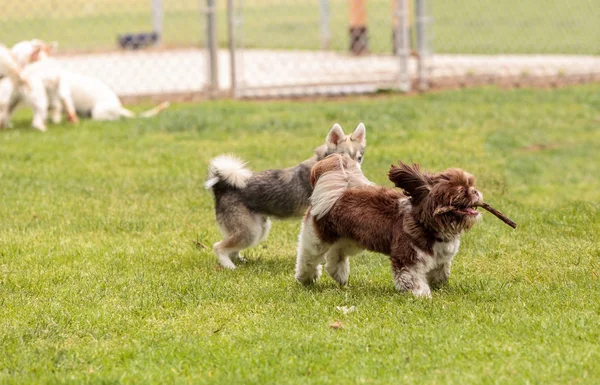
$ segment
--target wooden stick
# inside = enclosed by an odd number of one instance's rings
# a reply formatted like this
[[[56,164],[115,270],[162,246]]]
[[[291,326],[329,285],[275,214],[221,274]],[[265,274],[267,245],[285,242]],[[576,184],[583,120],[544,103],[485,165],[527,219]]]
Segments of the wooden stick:
[[[517,225],[516,223],[494,208],[488,204],[484,202],[483,202],[479,204],[478,205],[494,215],[508,225],[515,229]]]

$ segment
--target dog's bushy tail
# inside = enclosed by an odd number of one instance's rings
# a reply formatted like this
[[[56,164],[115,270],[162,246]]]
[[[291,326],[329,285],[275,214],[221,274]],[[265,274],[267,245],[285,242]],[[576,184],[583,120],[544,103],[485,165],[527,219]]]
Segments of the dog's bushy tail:
[[[310,200],[311,204],[310,214],[318,219],[320,219],[328,213],[348,188],[374,184],[365,177],[361,170],[360,165],[348,157],[338,154],[334,154],[317,163],[311,171],[311,183],[314,187]]]
[[[207,189],[212,189],[217,183],[222,182],[232,187],[240,189],[245,188],[249,179],[252,175],[252,171],[245,167],[247,163],[238,158],[230,155],[220,155],[212,160],[209,165],[208,172],[208,177],[204,187]]]

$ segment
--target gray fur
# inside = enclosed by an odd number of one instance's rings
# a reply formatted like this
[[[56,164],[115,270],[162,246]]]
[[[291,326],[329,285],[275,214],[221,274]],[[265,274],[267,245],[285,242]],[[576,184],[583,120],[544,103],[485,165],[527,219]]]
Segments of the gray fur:
[[[221,173],[212,162],[209,171],[209,181],[206,185],[214,193],[216,218],[223,237],[222,241],[215,244],[213,248],[221,265],[227,268],[236,268],[229,257],[243,249],[256,245],[267,237],[270,226],[269,216],[284,219],[303,215],[308,207],[312,189],[310,182],[310,172],[315,163],[333,153],[344,153],[361,160],[366,146],[365,130],[362,122],[352,135],[346,136],[337,124],[331,129],[325,144],[316,149],[312,157],[293,167],[276,170],[269,170],[253,173],[241,184],[234,185],[230,182],[235,176],[231,169]],[[239,173],[249,173],[249,169],[239,169]],[[361,132],[360,137],[356,138],[356,132]]]

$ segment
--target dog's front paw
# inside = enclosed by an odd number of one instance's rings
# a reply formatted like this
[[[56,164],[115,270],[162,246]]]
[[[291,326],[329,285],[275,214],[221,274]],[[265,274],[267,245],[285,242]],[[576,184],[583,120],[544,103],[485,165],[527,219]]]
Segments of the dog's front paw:
[[[428,272],[427,277],[429,284],[437,288],[447,283],[450,273],[450,264],[448,263]]]

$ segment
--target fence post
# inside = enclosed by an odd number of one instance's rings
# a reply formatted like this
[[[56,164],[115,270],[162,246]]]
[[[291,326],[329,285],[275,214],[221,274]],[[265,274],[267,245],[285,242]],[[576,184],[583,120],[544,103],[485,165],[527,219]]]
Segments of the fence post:
[[[330,17],[329,0],[320,0],[320,12],[321,34],[321,49],[325,50],[329,49],[331,37],[330,24],[329,26],[330,21]]]
[[[397,21],[395,34],[397,37],[395,42],[396,46],[395,52],[398,52],[399,66],[398,87],[400,91],[407,92],[411,90],[411,80],[409,70],[410,51],[409,32],[409,21],[408,2],[413,0],[394,0],[397,1],[396,14],[396,19]]]
[[[237,66],[236,55],[235,14],[234,4],[233,0],[227,0],[227,12],[228,34],[228,43],[230,63],[231,96],[236,99],[239,96],[238,91],[237,76]]]
[[[156,44],[159,45],[162,43],[163,26],[163,22],[164,16],[163,9],[162,0],[152,0],[152,10],[153,30],[157,35],[157,39]]]
[[[207,21],[207,30],[206,32],[208,56],[208,85],[209,97],[214,98],[219,88],[218,65],[218,50],[216,34],[216,20],[215,13],[216,11],[215,0],[207,0],[207,7],[206,11]]]
[[[368,53],[367,17],[366,0],[350,0],[349,10],[350,10],[349,30],[350,38],[350,52],[356,55]]]
[[[425,7],[425,0],[416,0],[416,21],[417,43],[417,48],[419,57],[418,62],[418,88],[421,92],[427,90],[429,87],[427,76],[427,61],[429,57],[429,48],[427,42],[427,30],[428,19]]]

